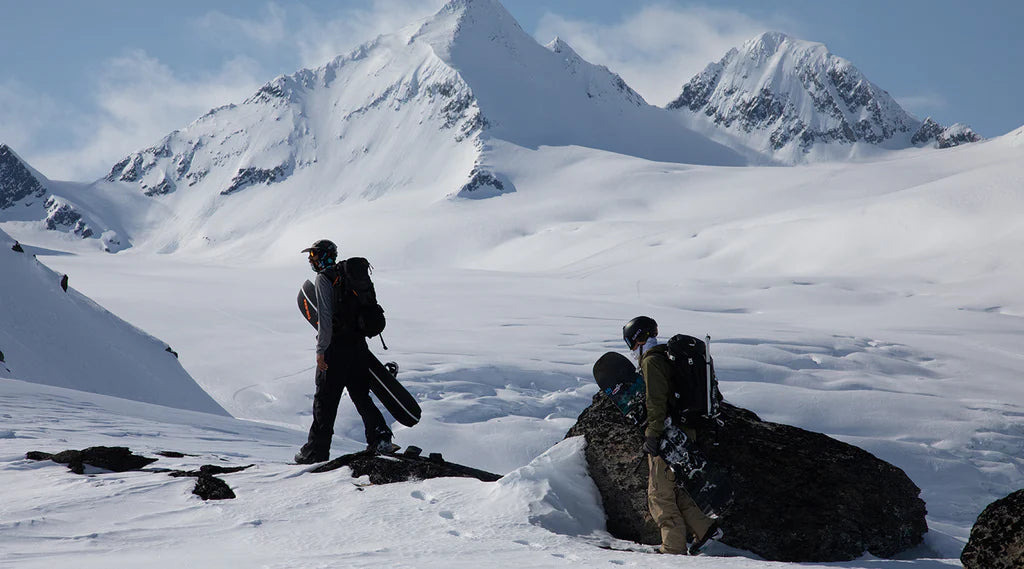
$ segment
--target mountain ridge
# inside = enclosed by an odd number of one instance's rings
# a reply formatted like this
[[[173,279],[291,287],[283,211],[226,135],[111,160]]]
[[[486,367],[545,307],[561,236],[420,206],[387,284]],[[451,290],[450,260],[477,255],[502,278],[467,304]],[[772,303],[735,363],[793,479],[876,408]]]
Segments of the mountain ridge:
[[[930,118],[921,121],[903,109],[886,91],[870,81],[849,61],[831,53],[824,44],[797,39],[780,32],[766,32],[727,52],[720,61],[712,63],[685,84],[679,96],[665,107],[680,116],[684,123],[721,141],[745,145],[769,157],[788,163],[853,157],[860,150],[875,148],[892,150],[932,144],[940,149],[982,139],[964,124],[947,129]]]
[[[746,162],[737,153],[670,120],[669,112],[651,105],[609,69],[585,61],[562,40],[543,47],[495,0],[453,0],[432,17],[373,39],[315,69],[305,69],[270,80],[241,103],[222,106],[164,137],[158,144],[126,156],[112,167],[103,184],[126,184],[172,208],[176,218],[188,220],[164,231],[158,248],[170,252],[189,242],[197,246],[227,240],[229,235],[284,226],[289,215],[293,221],[351,198],[372,200],[408,194],[424,204],[455,198],[490,198],[516,192],[515,182],[501,171],[501,160],[494,149],[507,143],[532,150],[545,146],[585,146],[659,161],[740,166]],[[260,218],[237,222],[239,207]],[[296,191],[304,195],[305,209],[295,204]],[[244,206],[234,197],[247,194]]]

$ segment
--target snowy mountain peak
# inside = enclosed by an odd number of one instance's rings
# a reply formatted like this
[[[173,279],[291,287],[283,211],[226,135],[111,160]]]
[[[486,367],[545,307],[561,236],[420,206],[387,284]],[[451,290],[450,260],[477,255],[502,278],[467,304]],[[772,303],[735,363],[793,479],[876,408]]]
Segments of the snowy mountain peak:
[[[745,162],[734,152],[672,121],[668,111],[649,105],[614,72],[584,60],[564,42],[557,41],[547,48],[529,36],[497,0],[452,0],[430,18],[367,43],[317,69],[305,69],[270,80],[242,103],[216,109],[150,147],[125,157],[111,169],[106,182],[132,184],[145,195],[169,204],[180,218],[196,220],[189,227],[168,223],[163,251],[177,250],[185,240],[200,248],[219,242],[236,242],[239,233],[289,227],[291,221],[279,211],[309,216],[352,197],[374,199],[402,194],[417,195],[424,200],[490,197],[515,192],[515,183],[500,171],[500,160],[492,159],[496,147],[582,146],[662,161],[739,166]],[[246,206],[234,197],[243,193],[264,205]],[[222,218],[215,231],[199,232],[214,217]],[[233,209],[241,206],[254,211],[243,220]]]
[[[571,46],[559,37],[557,35],[552,41],[545,45],[546,48],[555,53],[563,54],[571,57],[578,58],[580,57]]]
[[[17,155],[7,144],[0,144],[0,210],[12,208],[18,203],[35,198],[42,198],[46,192],[46,180]]]
[[[940,137],[946,128],[924,123],[901,108],[887,92],[870,81],[849,61],[831,53],[824,44],[797,39],[779,32],[767,32],[745,42],[740,48],[730,50],[719,62],[710,64],[684,86],[681,95],[667,107],[679,111],[686,123],[710,133],[720,129],[724,138],[785,162],[847,157],[864,145],[892,149],[932,143],[941,148],[972,140],[971,135]]]

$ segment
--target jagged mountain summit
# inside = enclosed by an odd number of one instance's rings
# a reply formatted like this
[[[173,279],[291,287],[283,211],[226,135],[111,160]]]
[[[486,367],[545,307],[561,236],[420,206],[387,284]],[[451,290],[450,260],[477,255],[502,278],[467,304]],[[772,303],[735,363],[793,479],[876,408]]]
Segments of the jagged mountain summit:
[[[0,144],[0,222],[14,221],[39,222],[47,230],[61,232],[76,238],[87,239],[92,238],[99,239],[104,250],[115,251],[122,248],[121,237],[88,208],[83,207],[74,191],[68,191],[68,185],[51,181],[32,167],[6,144]]]
[[[719,62],[710,64],[684,86],[681,95],[666,107],[676,111],[685,124],[735,148],[745,148],[784,163],[796,163],[825,159],[840,159],[869,155],[873,149],[897,149],[928,145],[943,148],[980,140],[980,136],[961,123],[946,129],[930,118],[921,121],[906,111],[885,91],[870,81],[850,62],[829,52],[825,45],[796,39],[778,32],[768,32],[749,40],[739,48],[730,50]]]
[[[251,227],[265,228],[282,220],[282,213],[302,214],[295,201],[299,194],[306,210],[356,197],[367,199],[413,194],[428,203],[452,196],[474,198],[495,196],[515,191],[514,183],[503,174],[492,150],[507,143],[523,148],[578,145],[656,160],[700,164],[744,165],[737,153],[670,120],[670,112],[650,105],[609,69],[586,62],[560,39],[545,47],[534,41],[497,0],[452,0],[432,17],[392,34],[384,35],[323,66],[275,78],[242,103],[217,108],[153,146],[125,157],[110,170],[107,182],[127,182],[172,208],[179,222],[177,238],[166,238],[163,249],[174,249],[186,240],[215,241],[238,228],[237,205],[245,201]],[[233,221],[218,222],[229,204]],[[219,237],[211,224],[224,228]]]

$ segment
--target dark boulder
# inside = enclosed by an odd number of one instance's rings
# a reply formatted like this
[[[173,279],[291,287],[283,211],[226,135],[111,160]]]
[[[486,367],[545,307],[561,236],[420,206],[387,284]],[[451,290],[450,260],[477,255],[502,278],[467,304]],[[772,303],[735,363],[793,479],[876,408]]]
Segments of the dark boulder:
[[[33,451],[26,454],[26,458],[33,460],[51,460],[58,463],[67,465],[74,472],[78,474],[84,474],[86,465],[112,472],[123,472],[141,469],[158,459],[135,455],[127,447],[109,447],[99,446],[78,450],[68,450],[55,454],[51,454]]]
[[[197,478],[196,484],[192,493],[205,500],[211,500],[234,499],[236,496],[226,482],[221,479],[205,473],[201,473]]]
[[[919,544],[927,530],[925,504],[919,497],[920,490],[900,469],[856,447],[820,434],[781,424],[764,422],[752,412],[724,403],[722,409],[724,424],[714,437],[705,434],[698,442],[710,462],[728,472],[733,490],[733,503],[722,513],[726,544],[755,553],[768,560],[795,562],[820,562],[853,560],[867,552],[886,558]],[[646,495],[648,469],[641,448],[643,439],[640,428],[630,423],[600,392],[566,436],[583,436],[587,439],[586,457],[589,471],[603,498],[608,531],[616,537],[649,544],[660,543],[660,536],[648,513]]]
[[[969,540],[961,555],[961,561],[965,569],[1019,569],[1024,567],[1024,488],[992,503],[983,510],[971,531]]]
[[[403,453],[391,455],[377,455],[367,451],[344,455],[315,468],[310,472],[321,473],[348,466],[355,477],[368,476],[372,484],[383,484],[443,477],[471,477],[487,482],[498,480],[502,476],[481,470],[445,461],[439,453],[432,453],[427,457],[420,456],[421,451],[418,447],[410,446]]]

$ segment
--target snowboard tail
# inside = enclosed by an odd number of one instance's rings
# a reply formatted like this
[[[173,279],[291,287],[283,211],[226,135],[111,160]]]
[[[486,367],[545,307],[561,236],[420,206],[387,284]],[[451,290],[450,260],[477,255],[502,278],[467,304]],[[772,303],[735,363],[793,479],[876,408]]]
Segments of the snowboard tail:
[[[421,409],[415,398],[398,382],[396,375],[371,352],[367,352],[370,354],[369,369],[371,379],[370,388],[373,393],[392,416],[401,424],[408,427],[412,427],[418,423],[421,417]],[[297,298],[299,311],[307,322],[316,329],[319,321],[317,310],[316,293],[315,286],[310,280],[306,280],[300,289]]]

